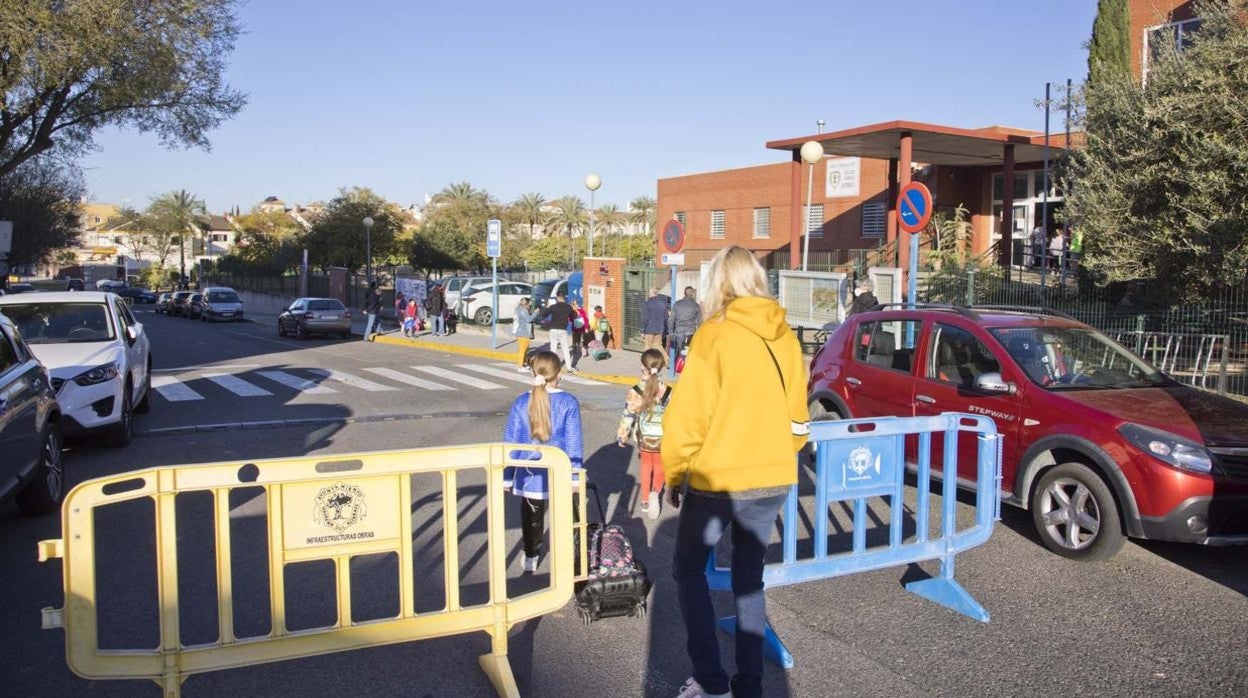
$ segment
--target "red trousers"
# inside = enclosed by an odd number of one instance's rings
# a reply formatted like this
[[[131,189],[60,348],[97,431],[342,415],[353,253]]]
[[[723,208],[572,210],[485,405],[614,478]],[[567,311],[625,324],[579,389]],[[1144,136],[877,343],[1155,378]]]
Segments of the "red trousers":
[[[659,452],[644,451],[640,452],[640,495],[642,500],[646,500],[651,492],[661,492],[665,482],[664,470]]]

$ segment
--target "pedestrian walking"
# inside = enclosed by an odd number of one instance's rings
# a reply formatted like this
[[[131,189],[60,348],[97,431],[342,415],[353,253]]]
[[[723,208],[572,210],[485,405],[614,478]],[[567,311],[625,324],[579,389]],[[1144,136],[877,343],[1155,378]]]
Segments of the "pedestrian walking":
[[[445,308],[445,297],[441,283],[434,285],[429,294],[426,303],[426,307],[431,323],[431,331],[434,336],[441,336],[446,334]]]
[[[1034,268],[1038,268],[1043,264],[1044,250],[1045,244],[1047,240],[1047,232],[1044,225],[1038,223],[1031,233],[1030,246],[1030,259],[1027,260],[1027,265]]]
[[[579,403],[576,398],[558,387],[563,365],[558,356],[548,351],[539,351],[532,358],[533,387],[513,402],[504,431],[504,441],[511,444],[539,444],[557,447],[565,452],[572,462],[574,482],[584,468],[581,417]],[[544,547],[544,517],[550,490],[548,469],[517,466],[504,469],[504,488],[519,499],[522,540],[524,552],[523,570],[527,574],[537,572]],[[538,454],[515,449],[508,455],[515,460],[537,460]]]
[[[569,302],[573,310],[572,325],[572,345],[574,349],[579,349],[582,355],[594,337],[593,329],[587,312],[575,298]]]
[[[670,303],[670,297],[662,293],[660,287],[650,289],[649,296],[642,309],[642,332],[645,349],[653,348],[663,350],[664,346],[663,338],[668,322]]]
[[[1065,239],[1060,228],[1055,233],[1049,245],[1049,250],[1052,261],[1052,266],[1055,271],[1060,271],[1062,268],[1062,262],[1065,250]]]
[[[602,342],[604,348],[610,349],[614,344],[614,334],[610,323],[601,305],[594,306],[594,319],[595,327],[599,341]]]
[[[672,391],[661,379],[662,372],[666,367],[666,361],[662,352],[656,349],[647,349],[641,355],[641,380],[626,392],[625,407],[617,428],[617,444],[624,448],[631,439],[637,447],[639,455],[639,494],[640,508],[652,520],[657,519],[660,511],[660,497],[664,484],[664,473],[660,452],[663,432],[662,418]]]
[[[527,358],[528,349],[534,336],[533,324],[539,315],[531,307],[530,297],[522,297],[516,309],[513,327],[513,334],[516,338],[518,349],[517,363],[519,372],[529,372]]]
[[[800,345],[787,323],[785,310],[769,295],[765,271],[749,251],[735,244],[716,253],[709,268],[707,294],[703,302],[704,321],[691,344],[686,366],[664,414],[661,450],[669,503],[680,508],[673,567],[693,674],[681,689],[680,696],[729,696],[753,698],[762,694],[763,640],[767,621],[763,580],[764,555],[781,505],[797,477],[797,454],[807,441],[809,416],[806,400],[807,374]],[[705,575],[707,560],[722,533],[732,529],[732,585],[736,608],[736,674],[730,679],[721,664],[715,614]]]
[[[572,324],[573,309],[562,292],[556,296],[556,302],[549,307],[546,312],[546,322],[549,329],[550,350],[563,359],[564,365],[569,372],[575,373],[576,369],[572,364],[572,358],[569,343],[569,329]]]
[[[691,286],[684,288],[684,296],[673,305],[668,329],[672,340],[672,356],[676,357],[680,356],[685,347],[702,322],[701,308],[696,299],[696,290]]]
[[[381,304],[380,295],[377,290],[377,284],[375,280],[369,283],[369,289],[366,295],[364,311],[367,317],[366,326],[364,334],[364,341],[373,341],[376,333],[380,331],[379,322],[379,315]]]
[[[847,313],[847,317],[855,314],[872,310],[879,304],[878,299],[873,295],[874,286],[873,282],[867,277],[862,277],[855,283],[854,298]]]

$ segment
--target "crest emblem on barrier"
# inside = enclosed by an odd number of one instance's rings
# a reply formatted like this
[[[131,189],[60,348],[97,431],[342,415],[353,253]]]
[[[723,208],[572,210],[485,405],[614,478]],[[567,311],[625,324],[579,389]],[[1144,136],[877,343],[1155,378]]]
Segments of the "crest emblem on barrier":
[[[879,474],[881,469],[880,458],[879,454],[873,454],[871,450],[864,446],[859,446],[850,452],[846,466],[853,473],[860,478],[867,475],[873,468],[875,474]]]
[[[319,490],[315,499],[314,518],[316,523],[341,532],[360,522],[366,517],[367,509],[363,492],[359,487],[339,482]]]

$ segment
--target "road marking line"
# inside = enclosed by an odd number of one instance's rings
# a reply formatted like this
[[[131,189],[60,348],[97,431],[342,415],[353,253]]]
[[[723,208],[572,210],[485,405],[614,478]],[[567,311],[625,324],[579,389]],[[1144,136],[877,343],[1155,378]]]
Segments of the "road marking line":
[[[307,370],[311,373],[322,376],[329,380],[337,381],[349,386],[371,392],[388,391],[395,391],[400,389],[395,387],[381,384],[350,374],[334,369],[313,368]]]
[[[434,391],[452,391],[457,388],[426,380],[395,370],[386,368],[365,368],[364,370],[390,379],[401,383]]]
[[[314,394],[323,394],[336,393],[337,391],[292,374],[281,371],[270,370],[268,371],[259,371],[257,374],[283,385],[305,393]]]
[[[609,384],[600,381],[596,381],[591,379],[581,378],[574,375],[564,374],[560,381],[572,384],[591,386],[600,386]],[[531,382],[531,376],[527,377],[523,374],[515,373],[515,375],[520,377],[525,382]],[[511,366],[514,372],[514,364],[498,364],[498,366]]]
[[[484,381],[468,376],[464,376],[450,370],[435,366],[412,366],[412,368],[449,380],[459,382],[480,389],[499,389],[503,387],[497,384]]]
[[[261,396],[271,396],[272,393],[240,378],[232,374],[220,373],[203,374],[203,376],[231,392],[242,397]]]
[[[488,366],[460,364],[458,368],[475,371],[496,377],[531,385],[533,380],[532,372],[520,373],[516,371],[514,365],[509,369]]]
[[[201,400],[205,398],[201,395],[177,379],[167,376],[151,376],[151,386],[163,397],[171,402]]]
[[[192,366],[173,368],[153,369],[151,373],[169,373],[190,372],[204,370],[248,370],[258,368],[260,364],[239,364],[235,365],[214,365]]]

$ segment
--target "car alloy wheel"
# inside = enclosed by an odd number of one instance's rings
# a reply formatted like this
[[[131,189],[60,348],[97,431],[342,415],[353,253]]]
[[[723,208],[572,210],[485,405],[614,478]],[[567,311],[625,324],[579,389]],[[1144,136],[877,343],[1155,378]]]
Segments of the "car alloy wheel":
[[[474,314],[474,321],[479,325],[487,325],[491,324],[493,317],[493,313],[491,308],[481,308]]]
[[[113,428],[108,437],[108,445],[115,447],[125,447],[131,442],[133,435],[131,392],[131,386],[127,383],[124,387],[120,420]]]
[[[48,513],[57,509],[63,497],[64,491],[64,478],[60,429],[53,423],[46,426],[40,454],[40,461],[35,477],[18,495],[16,500],[18,507],[22,514],[30,516]]]
[[[1098,474],[1082,463],[1071,462],[1056,466],[1042,475],[1036,487],[1035,500],[1032,504],[1033,522],[1046,547],[1064,557],[1082,560],[1098,560],[1110,557],[1120,549],[1125,541],[1115,501],[1108,487]]]

